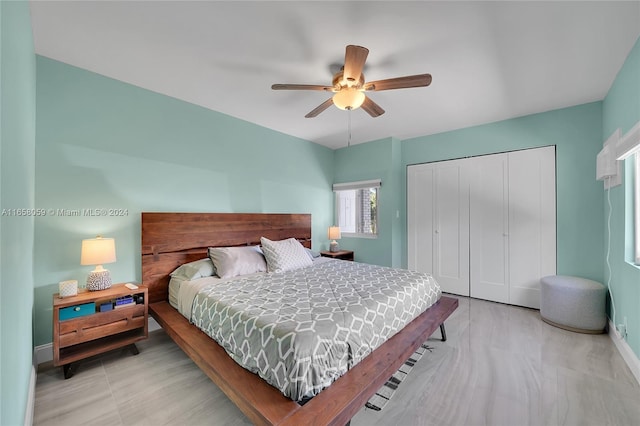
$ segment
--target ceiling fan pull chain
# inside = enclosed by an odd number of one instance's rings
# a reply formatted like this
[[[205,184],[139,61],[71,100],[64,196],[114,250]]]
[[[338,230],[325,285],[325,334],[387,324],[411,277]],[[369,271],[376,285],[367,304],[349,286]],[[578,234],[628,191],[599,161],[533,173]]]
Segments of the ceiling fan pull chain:
[[[351,132],[351,115],[352,111],[350,107],[348,110],[348,147],[350,147],[352,135]]]

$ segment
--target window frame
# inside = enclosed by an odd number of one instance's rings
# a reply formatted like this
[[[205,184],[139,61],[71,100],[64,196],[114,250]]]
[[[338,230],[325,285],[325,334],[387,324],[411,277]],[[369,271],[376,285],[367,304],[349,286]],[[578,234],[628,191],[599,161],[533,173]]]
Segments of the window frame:
[[[633,169],[634,173],[633,186],[634,202],[633,206],[634,228],[634,260],[635,264],[640,266],[640,152],[636,152],[633,159],[634,165]]]
[[[374,189],[376,190],[375,205],[376,212],[374,225],[375,233],[347,232],[341,227],[341,237],[358,238],[377,239],[380,231],[379,225],[380,197],[380,188],[382,185],[381,179],[372,180],[349,182],[333,184],[334,200],[334,214],[336,226],[340,226],[340,220],[341,214],[340,210],[341,206],[340,201],[340,192],[353,190]],[[358,222],[358,213],[356,213],[356,222]]]

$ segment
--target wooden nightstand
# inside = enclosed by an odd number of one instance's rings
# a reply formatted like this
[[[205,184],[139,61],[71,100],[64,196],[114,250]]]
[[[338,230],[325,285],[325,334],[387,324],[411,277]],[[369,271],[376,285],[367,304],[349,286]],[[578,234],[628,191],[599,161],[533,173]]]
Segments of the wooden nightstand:
[[[143,286],[132,290],[121,284],[115,284],[108,289],[97,291],[80,290],[77,296],[60,298],[58,293],[53,295],[53,366],[63,366],[65,379],[72,376],[71,363],[95,355],[119,348],[129,346],[134,354],[138,353],[135,342],[148,337],[148,288]],[[135,303],[116,308],[114,305],[116,298],[134,297]],[[113,309],[101,311],[101,304],[105,310],[111,305]]]
[[[346,250],[340,250],[336,252],[325,251],[321,251],[321,256],[326,257],[337,259],[352,261],[354,260],[354,251]]]

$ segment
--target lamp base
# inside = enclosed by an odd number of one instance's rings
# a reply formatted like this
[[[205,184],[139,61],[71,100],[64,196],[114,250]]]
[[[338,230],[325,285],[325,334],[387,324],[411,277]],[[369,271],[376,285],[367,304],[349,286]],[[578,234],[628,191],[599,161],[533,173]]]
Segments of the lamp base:
[[[336,252],[340,251],[338,243],[335,240],[330,242],[330,252]]]
[[[86,286],[87,290],[91,291],[95,291],[107,289],[111,287],[112,283],[109,271],[107,270],[100,271],[93,271],[88,275]]]

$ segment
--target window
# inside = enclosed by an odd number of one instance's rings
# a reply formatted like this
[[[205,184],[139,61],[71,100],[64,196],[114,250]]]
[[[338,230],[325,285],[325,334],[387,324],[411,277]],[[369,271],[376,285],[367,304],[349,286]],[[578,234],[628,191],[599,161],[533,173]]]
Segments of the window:
[[[376,238],[378,231],[378,190],[381,185],[381,180],[371,180],[347,183],[333,184],[333,190],[335,193],[336,219],[336,223],[339,227],[343,236],[347,236],[371,238]]]
[[[625,193],[625,230],[625,260],[640,266],[640,121],[620,139],[616,145],[616,156],[618,161],[624,161],[627,186]]]

